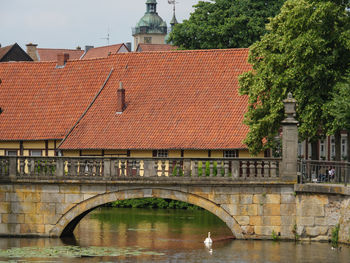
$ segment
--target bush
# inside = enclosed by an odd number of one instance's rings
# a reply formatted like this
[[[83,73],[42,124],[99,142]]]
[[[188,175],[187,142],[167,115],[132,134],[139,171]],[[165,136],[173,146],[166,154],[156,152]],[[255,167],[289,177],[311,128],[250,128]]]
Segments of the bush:
[[[134,199],[120,200],[110,203],[108,206],[123,208],[148,208],[169,209],[181,209],[196,210],[200,210],[201,208],[197,206],[187,203],[180,201],[168,199],[156,198],[141,198],[139,199]]]

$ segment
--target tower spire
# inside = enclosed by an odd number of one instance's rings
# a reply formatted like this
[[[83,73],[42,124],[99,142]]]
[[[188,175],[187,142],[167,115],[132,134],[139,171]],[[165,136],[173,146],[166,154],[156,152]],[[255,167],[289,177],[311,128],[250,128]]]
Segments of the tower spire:
[[[179,3],[175,1],[177,0],[168,0],[168,3],[173,5],[173,16],[171,22],[170,20],[170,24],[172,28],[177,24],[178,24],[178,22],[176,18],[176,4]]]

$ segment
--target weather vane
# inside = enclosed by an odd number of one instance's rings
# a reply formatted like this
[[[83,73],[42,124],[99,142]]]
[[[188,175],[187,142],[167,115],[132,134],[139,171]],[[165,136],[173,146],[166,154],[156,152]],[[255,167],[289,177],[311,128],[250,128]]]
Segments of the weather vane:
[[[177,0],[168,0],[168,3],[173,5],[173,10],[175,14],[175,6],[178,2],[175,1]]]

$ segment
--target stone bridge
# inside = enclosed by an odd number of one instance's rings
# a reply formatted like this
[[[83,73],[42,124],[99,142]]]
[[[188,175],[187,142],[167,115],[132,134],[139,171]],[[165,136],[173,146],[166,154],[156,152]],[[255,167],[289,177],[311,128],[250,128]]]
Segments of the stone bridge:
[[[202,207],[219,217],[231,230],[234,236],[239,239],[271,239],[274,234],[283,239],[294,239],[299,235],[301,239],[312,240],[328,240],[335,225],[341,224],[341,241],[346,242],[350,239],[350,191],[348,187],[338,185],[332,186],[309,184],[299,185],[288,176],[284,177],[280,170],[284,161],[280,159],[156,159],[121,158],[49,157],[0,157],[0,221],[0,236],[29,236],[58,237],[71,235],[75,227],[84,216],[97,207],[118,200],[148,197],[156,197],[183,201]]]

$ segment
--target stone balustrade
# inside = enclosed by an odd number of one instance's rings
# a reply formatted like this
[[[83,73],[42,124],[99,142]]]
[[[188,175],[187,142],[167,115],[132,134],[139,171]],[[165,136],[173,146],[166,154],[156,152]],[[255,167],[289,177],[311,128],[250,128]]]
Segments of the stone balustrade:
[[[247,159],[243,158],[133,158],[127,157],[123,158],[117,157],[0,157],[0,175],[2,179],[9,177],[13,179],[30,178],[41,178],[45,179],[54,178],[76,179],[80,178],[97,180],[114,179],[131,179],[140,178],[144,179],[151,178],[170,178],[179,177],[227,179],[241,181],[252,181],[279,180],[280,176],[279,170],[281,159],[265,158],[251,158]]]

